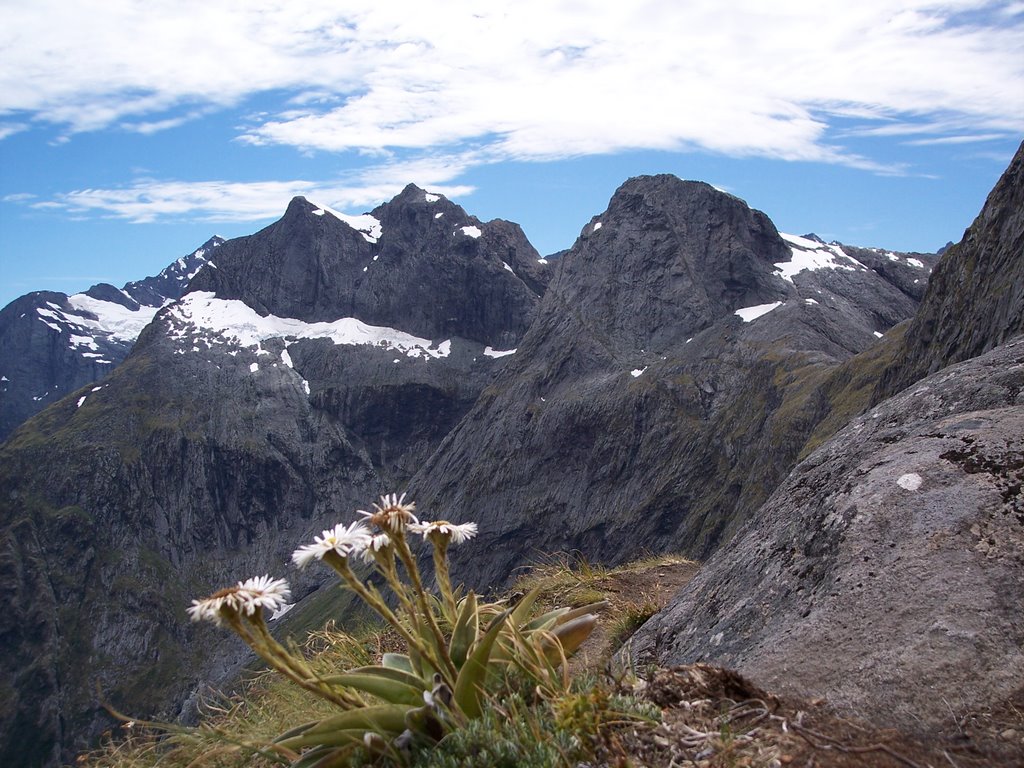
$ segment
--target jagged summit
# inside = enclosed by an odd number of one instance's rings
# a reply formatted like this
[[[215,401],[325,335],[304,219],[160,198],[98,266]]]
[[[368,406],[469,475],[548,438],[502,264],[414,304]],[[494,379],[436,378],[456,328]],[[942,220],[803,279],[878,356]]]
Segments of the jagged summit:
[[[457,336],[503,349],[514,347],[532,318],[532,309],[546,285],[549,270],[518,227],[501,221],[483,223],[446,199],[411,185],[391,201],[357,217],[342,214],[299,197],[292,199],[283,218],[254,235],[230,241],[218,250],[217,269],[203,270],[192,283],[192,290],[212,292],[221,299],[238,299],[261,314],[299,319],[308,322],[330,322],[346,317],[436,340]]]
[[[551,291],[563,302],[574,304],[583,315],[594,315],[594,322],[624,333],[639,345],[654,349],[683,340],[738,308],[781,300],[791,293],[785,284],[774,276],[774,263],[787,261],[791,255],[767,216],[748,207],[742,200],[702,182],[684,181],[672,175],[633,177],[616,190],[605,212],[592,219],[569,254],[563,257],[560,274]]]
[[[535,320],[503,372],[501,386],[489,388],[410,484],[415,497],[452,520],[478,520],[489,558],[454,552],[460,571],[479,586],[500,583],[530,552],[582,550],[603,561],[619,562],[653,546],[681,547],[694,557],[705,557],[757,508],[794,463],[819,406],[807,382],[870,346],[893,325],[909,317],[917,304],[885,276],[846,254],[843,248],[779,234],[766,215],[707,184],[661,175],[630,179],[615,192],[606,210],[592,218],[561,262]],[[903,261],[893,267],[926,278],[928,271]]]

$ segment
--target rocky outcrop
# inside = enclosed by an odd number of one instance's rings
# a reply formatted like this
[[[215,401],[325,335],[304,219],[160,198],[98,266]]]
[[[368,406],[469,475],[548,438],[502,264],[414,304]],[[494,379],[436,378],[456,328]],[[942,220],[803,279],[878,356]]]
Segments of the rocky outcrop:
[[[177,260],[155,276],[128,283],[121,289],[102,283],[74,296],[48,291],[34,292],[18,298],[0,311],[0,442],[28,418],[72,392],[104,378],[128,355],[140,331],[166,302],[180,298],[190,280],[223,239],[215,236],[194,252]]]
[[[868,720],[917,731],[956,730],[956,718],[1001,704],[1019,689],[1024,673],[1024,493],[1024,339],[1018,339],[982,356],[938,372],[858,418],[798,466],[758,512],[745,531],[716,553],[668,609],[647,623],[630,643],[635,660],[668,664],[704,661],[731,667],[763,685],[809,697],[823,697],[838,708]]]

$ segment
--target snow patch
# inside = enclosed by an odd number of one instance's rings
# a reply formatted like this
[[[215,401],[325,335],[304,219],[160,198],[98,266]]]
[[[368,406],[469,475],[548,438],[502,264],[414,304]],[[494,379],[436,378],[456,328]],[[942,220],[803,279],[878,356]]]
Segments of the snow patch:
[[[433,203],[438,201],[441,197],[440,195],[426,192],[424,198],[427,203]]]
[[[382,234],[382,225],[380,221],[370,214],[350,215],[341,213],[327,206],[317,204],[318,208],[311,213],[315,215],[322,216],[326,213],[345,223],[353,229],[359,232],[367,242],[376,243]]]
[[[285,349],[282,350],[280,357],[283,364],[290,368],[294,369],[293,362],[286,347]]]
[[[592,231],[595,232],[601,229],[603,225],[602,222],[598,221],[593,226],[593,227]]]
[[[92,337],[82,336],[71,334],[69,340],[72,346],[81,347],[85,347],[96,352],[99,348],[95,341]]]
[[[270,615],[269,621],[274,621],[281,618],[286,614],[293,608],[295,604],[294,603],[290,604],[284,604],[277,608],[275,610],[271,616]]]
[[[546,265],[548,264],[548,260],[542,257],[537,259],[538,264]]]
[[[772,303],[753,306],[737,310],[733,313],[741,318],[744,323],[751,322],[783,305],[783,301],[778,301]]]
[[[76,408],[80,408],[83,405],[87,398],[87,396],[83,396],[78,399]]]
[[[907,261],[910,266],[921,269],[925,269],[925,264],[917,259],[908,257]]]
[[[434,214],[434,220],[439,219],[443,217],[444,216],[444,212],[439,212]]]
[[[882,338],[884,333],[876,331],[874,332],[873,332],[875,337],[878,338]]]
[[[304,391],[307,396],[310,395],[310,391],[311,393],[309,382],[303,378],[302,382],[302,386]]]
[[[68,301],[75,310],[95,316],[96,320],[76,314],[69,317],[65,315],[66,321],[83,329],[94,330],[104,335],[121,342],[134,342],[145,326],[150,323],[160,308],[156,307],[142,306],[136,311],[115,303],[99,300],[83,294],[76,294],[69,297]]]
[[[514,270],[512,268],[509,264],[504,261],[502,261],[502,265],[504,269],[513,274],[515,274]]]
[[[921,487],[923,480],[919,474],[915,473],[908,473],[901,476],[897,479],[897,483],[900,487],[910,491],[916,491]]]
[[[646,365],[644,368],[634,369],[630,372],[632,377],[636,378],[642,375],[647,369]]]
[[[776,274],[792,284],[793,276],[804,270],[814,271],[828,268],[855,271],[859,268],[863,270],[867,269],[864,265],[844,252],[839,246],[823,244],[805,238],[783,233],[779,234],[791,247],[792,261],[775,263]]]
[[[807,298],[809,299],[805,299],[805,303],[809,305],[815,305],[819,304],[819,302],[812,298]]]
[[[251,364],[250,363],[250,368],[249,368],[251,373],[256,373],[259,369],[259,364],[255,362]]]
[[[478,227],[474,226],[463,226],[460,231],[466,236],[471,237],[475,239],[480,237],[482,235],[482,231]]]
[[[491,346],[487,346],[483,353],[486,356],[493,358],[499,358],[515,354],[517,351],[517,347],[509,350],[494,350]]]
[[[373,346],[405,353],[408,357],[420,357],[426,359],[447,357],[450,353],[450,340],[434,346],[432,340],[420,338],[396,329],[368,325],[355,318],[344,318],[331,322],[308,323],[297,319],[270,315],[262,317],[241,301],[216,298],[212,292],[195,292],[187,295],[170,310],[169,316],[189,327],[182,327],[171,333],[172,337],[183,338],[193,328],[199,328],[217,335],[222,343],[230,343],[244,347],[257,347],[256,355],[270,354],[260,346],[264,340],[275,338],[286,339],[290,342],[300,339],[326,338],[338,345],[352,345]]]

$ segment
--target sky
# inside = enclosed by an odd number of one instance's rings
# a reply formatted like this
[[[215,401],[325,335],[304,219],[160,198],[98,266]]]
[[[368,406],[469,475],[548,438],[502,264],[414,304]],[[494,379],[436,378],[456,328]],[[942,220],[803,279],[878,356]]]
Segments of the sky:
[[[117,285],[155,273],[213,236],[249,235],[280,217],[295,194],[350,214],[371,210],[411,183],[445,195],[479,218],[515,220],[542,255],[568,248],[591,217],[602,212],[617,187],[631,176],[661,172],[709,182],[768,214],[782,231],[895,250],[931,252],[962,236],[1024,137],[1024,0],[686,0],[446,0],[432,3],[401,0],[102,0],[0,0],[0,306],[32,290],[81,291],[99,281]]]

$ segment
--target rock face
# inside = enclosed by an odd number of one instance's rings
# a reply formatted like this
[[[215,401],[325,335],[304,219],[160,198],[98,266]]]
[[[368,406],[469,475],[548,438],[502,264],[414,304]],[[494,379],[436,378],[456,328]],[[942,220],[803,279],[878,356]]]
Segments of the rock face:
[[[920,378],[953,363],[968,359],[989,350],[1024,331],[1024,147],[1022,143],[1008,168],[990,194],[981,212],[960,243],[947,249],[933,275],[921,308],[907,332],[904,349],[879,383],[876,402],[901,390]]]
[[[1009,338],[1020,326],[1024,253],[1021,241],[1022,148],[963,241],[944,253],[917,316],[885,357],[874,391],[905,390],[857,418],[798,465],[738,536],[716,553],[667,610],[647,623],[632,640],[634,657],[672,663],[702,660],[731,666],[758,682],[829,700],[866,718],[928,732],[955,730],[956,717],[1000,705],[1019,692],[1024,674],[1024,494],[1024,337]],[[922,371],[941,369],[918,381]]]
[[[112,706],[136,714],[161,712],[170,717],[198,682],[221,679],[238,664],[239,643],[223,633],[188,623],[184,611],[190,599],[251,574],[281,573],[295,547],[381,493],[402,486],[472,404],[503,362],[493,347],[514,348],[538,304],[548,271],[514,224],[477,222],[444,199],[411,186],[392,202],[353,222],[297,198],[280,222],[251,237],[223,244],[180,300],[163,308],[141,334],[130,356],[103,381],[73,393],[20,427],[0,449],[0,584],[0,690],[0,764],[35,765],[64,759],[111,722],[96,700],[97,685]],[[402,298],[364,318],[351,315],[391,288]],[[298,597],[313,591],[326,574],[289,575]],[[444,280],[426,278],[431,269],[446,270]]]
[[[126,284],[121,290],[107,284],[94,285],[86,292],[69,296],[62,293],[43,291],[22,296],[0,311],[0,442],[28,418],[73,391],[104,378],[127,356],[139,333],[163,305],[182,296],[189,281],[224,239],[215,236],[195,251],[171,264],[158,275]]]
[[[746,530],[713,556],[670,608],[645,625],[631,643],[635,658],[668,664],[706,661],[734,668],[762,684],[811,697],[825,697],[834,705],[863,718],[916,730],[955,730],[955,716],[999,705],[1018,690],[1024,677],[1024,495],[1024,339],[1018,339],[984,355],[934,374],[860,417],[799,465],[757,513]]]
[[[618,562],[648,550],[676,550],[704,558],[762,503],[794,464],[811,428],[823,415],[814,387],[841,362],[874,343],[887,328],[910,316],[917,304],[897,283],[847,255],[842,247],[806,238],[779,235],[766,215],[705,184],[660,176],[631,179],[616,192],[606,211],[588,223],[574,247],[562,257],[558,271],[518,352],[409,486],[422,507],[450,520],[480,522],[481,544],[452,552],[459,575],[478,585],[499,585],[513,576],[515,567],[538,554],[577,549],[602,562]],[[927,266],[895,255],[883,259],[903,283],[927,279]]]

